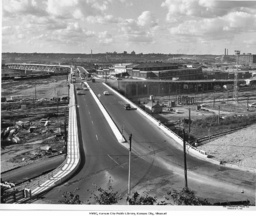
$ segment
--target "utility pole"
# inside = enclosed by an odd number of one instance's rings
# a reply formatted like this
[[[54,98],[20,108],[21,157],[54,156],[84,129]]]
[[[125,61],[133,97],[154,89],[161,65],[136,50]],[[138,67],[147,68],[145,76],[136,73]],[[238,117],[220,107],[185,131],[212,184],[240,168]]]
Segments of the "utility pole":
[[[132,138],[132,134],[130,134],[129,139],[130,146],[129,149],[129,161],[128,176],[128,199],[130,195],[130,191],[131,179],[131,152]]]
[[[189,131],[188,131],[190,135],[191,123],[191,109],[189,107]]]
[[[187,169],[186,154],[186,148],[185,133],[185,129],[183,129],[183,145],[184,159],[184,169],[185,183],[185,189],[187,190],[188,189],[187,176]]]
[[[34,109],[36,106],[36,83],[35,85],[35,90],[34,103]]]
[[[220,104],[218,107],[218,126],[220,123]]]
[[[237,75],[238,71],[237,67],[238,65],[238,60],[240,53],[240,51],[239,50],[235,50],[236,58],[236,68],[234,76],[234,97],[233,95],[236,105],[238,104],[238,73]]]

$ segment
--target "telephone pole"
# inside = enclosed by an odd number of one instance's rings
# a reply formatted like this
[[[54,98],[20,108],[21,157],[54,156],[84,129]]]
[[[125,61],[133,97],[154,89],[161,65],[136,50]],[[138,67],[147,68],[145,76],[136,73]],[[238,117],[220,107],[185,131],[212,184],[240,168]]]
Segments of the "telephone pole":
[[[130,191],[131,179],[131,152],[132,138],[132,134],[130,134],[129,139],[130,146],[129,149],[129,161],[128,176],[128,199],[130,195]]]
[[[236,68],[234,76],[234,90],[233,97],[237,106],[238,103],[238,71],[237,66],[238,68],[239,58],[240,52],[239,50],[235,50],[236,58]]]
[[[185,129],[183,129],[183,145],[184,159],[184,169],[185,183],[185,189],[187,190],[188,189],[187,176],[187,169],[186,154],[186,148],[185,133]]]

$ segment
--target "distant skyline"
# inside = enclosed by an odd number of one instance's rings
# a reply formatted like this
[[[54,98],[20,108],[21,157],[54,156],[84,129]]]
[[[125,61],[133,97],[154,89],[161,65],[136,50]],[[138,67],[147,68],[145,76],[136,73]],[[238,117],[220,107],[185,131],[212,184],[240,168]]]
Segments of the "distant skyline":
[[[243,53],[251,53],[256,54],[256,1],[191,0],[2,0],[2,52],[45,53],[82,53],[89,54],[91,50],[95,53],[116,52],[121,53],[125,51],[129,53],[133,51],[137,53],[192,54],[214,54],[219,55],[224,54],[224,48],[228,49],[229,55],[233,55],[235,50],[239,50]]]

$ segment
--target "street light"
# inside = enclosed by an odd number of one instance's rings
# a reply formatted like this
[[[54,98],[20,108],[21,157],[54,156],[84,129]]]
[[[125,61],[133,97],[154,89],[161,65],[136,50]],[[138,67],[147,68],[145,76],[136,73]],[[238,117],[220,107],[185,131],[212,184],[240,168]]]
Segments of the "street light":
[[[128,197],[127,197],[129,200],[130,192],[130,187],[131,183],[130,185],[131,179],[131,152],[132,138],[132,134],[130,134],[129,139],[130,146],[129,149],[129,161],[128,176]]]

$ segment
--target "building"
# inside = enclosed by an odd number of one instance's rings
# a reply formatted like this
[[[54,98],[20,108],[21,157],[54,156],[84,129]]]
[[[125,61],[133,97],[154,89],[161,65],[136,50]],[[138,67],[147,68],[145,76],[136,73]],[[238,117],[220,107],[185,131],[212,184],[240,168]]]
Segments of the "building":
[[[159,103],[157,100],[157,102],[153,102],[152,100],[150,101],[146,104],[145,103],[145,108],[152,113],[158,114],[156,113],[161,113],[163,108]]]
[[[256,67],[256,55],[254,54],[249,53],[245,54],[246,53],[239,55],[237,55],[237,64],[240,65],[255,67]]]
[[[137,78],[150,79],[171,80],[191,80],[202,79],[202,68],[201,66],[194,68],[191,66],[190,68],[178,65],[178,64],[156,63],[142,63],[144,64],[134,65],[130,65],[132,66],[127,68],[127,73],[131,76]]]

